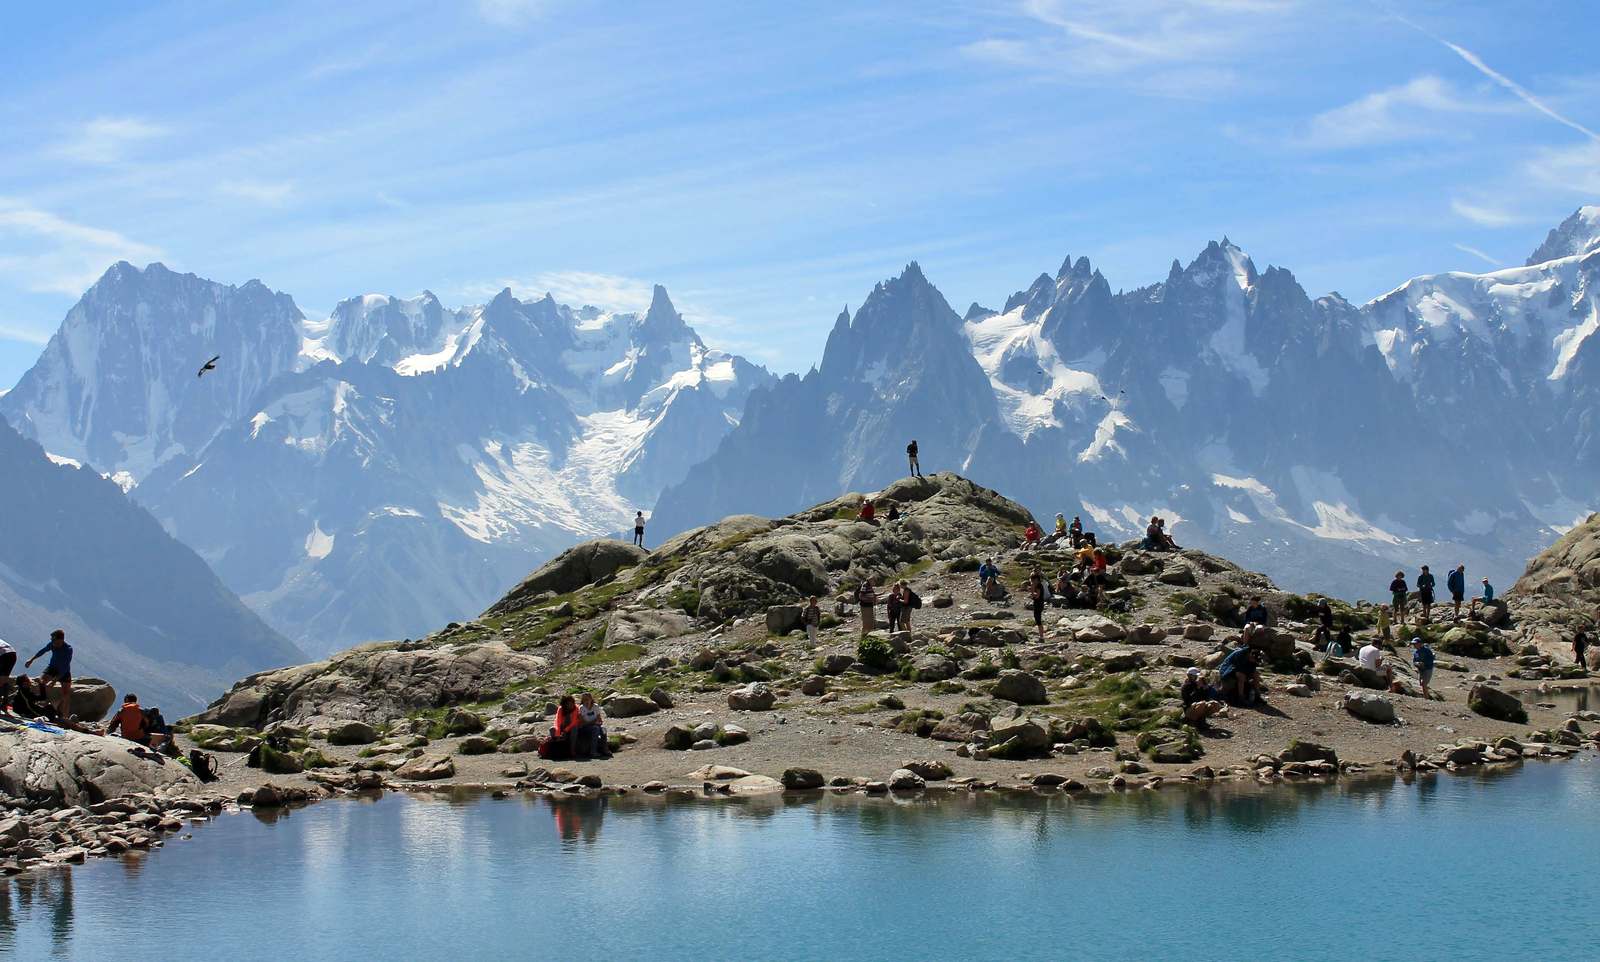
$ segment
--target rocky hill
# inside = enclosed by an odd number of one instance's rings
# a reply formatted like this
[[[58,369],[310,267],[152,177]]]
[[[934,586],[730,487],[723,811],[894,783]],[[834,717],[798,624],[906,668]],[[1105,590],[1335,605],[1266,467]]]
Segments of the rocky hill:
[[[1534,558],[1512,589],[1512,595],[1520,608],[1554,617],[1566,612],[1579,622],[1600,620],[1600,514],[1593,514],[1564,535],[1551,547]]]
[[[1503,602],[1404,632],[1426,635],[1441,658],[1431,697],[1423,697],[1404,650],[1392,651],[1399,691],[1377,691],[1377,680],[1348,657],[1329,657],[1312,646],[1316,597],[1283,592],[1265,577],[1200,551],[1148,552],[1131,543],[1112,547],[1108,594],[1101,609],[1049,608],[1041,634],[1018,597],[1033,566],[1053,575],[1072,561],[1066,552],[1018,549],[1028,512],[1016,502],[953,474],[897,482],[870,495],[901,515],[875,524],[855,520],[863,494],[846,495],[783,518],[736,516],[683,534],[648,553],[614,541],[582,544],[547,564],[478,618],[419,640],[366,647],[319,663],[251,676],[190,723],[196,742],[223,751],[246,749],[265,731],[280,733],[313,764],[349,765],[402,780],[515,778],[538,764],[532,757],[558,693],[590,689],[601,699],[618,754],[594,768],[608,780],[671,781],[692,767],[683,752],[697,748],[705,760],[774,776],[793,768],[868,781],[911,759],[921,780],[957,774],[982,782],[1051,770],[1060,780],[1195,778],[1227,773],[1301,776],[1382,763],[1419,767],[1497,763],[1573,751],[1584,731],[1535,688],[1585,673],[1561,661],[1560,634],[1536,639]],[[1212,667],[1239,641],[1243,609],[1258,594],[1272,613],[1273,627],[1254,638],[1266,661],[1267,708],[1236,710],[1202,731],[1179,717],[1176,686],[1189,666]],[[863,640],[850,592],[865,578],[909,581],[924,601],[907,632],[879,629]],[[1329,599],[1339,624],[1360,644],[1378,637],[1376,608]],[[999,561],[1013,600],[996,604],[977,598],[974,570],[985,557]],[[798,603],[812,594],[825,599],[824,625],[816,648],[797,627]],[[1440,725],[1466,736],[1462,745],[1437,747]],[[293,753],[280,761],[287,772],[302,764]]]

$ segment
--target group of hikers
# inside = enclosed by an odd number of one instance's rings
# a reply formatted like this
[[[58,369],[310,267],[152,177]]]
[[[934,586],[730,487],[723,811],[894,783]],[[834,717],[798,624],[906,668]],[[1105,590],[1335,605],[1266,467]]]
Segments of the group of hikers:
[[[120,737],[144,748],[175,756],[177,751],[171,730],[158,708],[141,706],[137,694],[124,694],[121,706],[103,730],[80,721],[73,712],[72,646],[67,642],[64,630],[56,629],[51,634],[49,643],[22,664],[25,669],[41,658],[49,658],[36,680],[25,674],[12,675],[18,656],[15,647],[0,639],[0,711],[22,722],[41,723],[86,734]],[[53,700],[49,694],[52,684],[58,688]]]
[[[885,612],[885,627],[892,631],[911,631],[912,612],[922,607],[922,600],[905,579],[895,582],[880,599],[875,586],[875,579],[869,577],[863,580],[854,597],[860,609],[860,633],[863,638],[876,628],[876,609],[881,599]],[[802,621],[806,628],[809,642],[817,643],[816,627],[820,620],[820,609],[817,598],[813,597],[802,613]]]
[[[1420,623],[1430,623],[1435,602],[1436,580],[1428,565],[1423,564],[1416,580],[1416,593],[1420,614]],[[1390,612],[1394,622],[1403,626],[1407,624],[1411,591],[1407,583],[1405,571],[1397,571],[1389,586],[1392,602]],[[1446,584],[1453,606],[1453,620],[1459,621],[1466,592],[1465,564],[1459,565],[1447,575]],[[1487,605],[1495,599],[1495,591],[1488,578],[1484,577],[1481,581],[1481,596],[1472,600],[1467,608],[1469,617],[1475,616],[1480,604]]]

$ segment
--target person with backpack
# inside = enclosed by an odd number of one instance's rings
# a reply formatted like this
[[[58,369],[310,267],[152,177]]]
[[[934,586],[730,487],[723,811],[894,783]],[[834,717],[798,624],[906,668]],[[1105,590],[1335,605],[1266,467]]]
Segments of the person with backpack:
[[[643,548],[644,544],[645,518],[641,510],[636,512],[636,516],[634,520],[634,536],[633,545]]]
[[[1453,569],[1447,576],[1447,589],[1451,596],[1454,610],[1453,621],[1459,621],[1461,616],[1461,608],[1465,594],[1465,564],[1458,564],[1457,568]]]
[[[923,477],[920,466],[918,442],[914,439],[906,446],[906,453],[908,457],[910,473],[913,477]]]
[[[1431,608],[1434,601],[1434,594],[1436,582],[1427,565],[1422,565],[1416,586],[1422,610],[1422,621],[1431,623]]]
[[[122,737],[139,745],[159,750],[166,737],[165,734],[151,731],[145,710],[139,704],[137,694],[129,693],[123,696],[122,706],[113,716],[106,730],[107,737],[120,732]]]
[[[39,679],[40,694],[47,691],[49,682],[54,679],[61,687],[58,703],[58,715],[63,720],[71,718],[71,703],[72,683],[71,666],[73,649],[65,640],[64,630],[56,629],[51,634],[49,643],[26,662],[24,667],[31,667],[34,661],[48,652],[50,659]]]
[[[1403,627],[1406,623],[1406,613],[1409,590],[1403,571],[1397,571],[1389,587],[1391,594],[1395,623]]]
[[[875,628],[875,608],[878,600],[871,578],[863,580],[856,593],[856,601],[860,608],[860,638],[866,638]]]
[[[815,648],[819,643],[819,631],[822,612],[820,606],[818,597],[812,595],[801,613],[801,620],[806,632],[808,644]]]
[[[912,627],[912,611],[922,608],[922,600],[906,581],[902,580],[897,586],[901,601],[899,613],[899,630],[910,631]]]

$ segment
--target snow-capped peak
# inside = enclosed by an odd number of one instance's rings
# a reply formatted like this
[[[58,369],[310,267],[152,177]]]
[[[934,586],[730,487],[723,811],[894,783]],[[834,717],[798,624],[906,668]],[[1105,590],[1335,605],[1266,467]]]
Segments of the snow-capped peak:
[[[1545,240],[1526,261],[1526,265],[1530,266],[1561,258],[1586,254],[1600,248],[1600,206],[1582,206],[1555,228],[1550,231]]]

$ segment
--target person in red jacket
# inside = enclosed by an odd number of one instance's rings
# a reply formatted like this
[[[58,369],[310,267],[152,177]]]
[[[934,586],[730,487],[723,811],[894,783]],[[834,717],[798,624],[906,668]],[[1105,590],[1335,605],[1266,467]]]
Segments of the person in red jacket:
[[[876,525],[876,508],[873,499],[864,499],[858,512],[858,520]]]
[[[569,759],[574,758],[577,736],[580,725],[580,718],[575,698],[571,694],[562,696],[558,705],[550,738],[558,744],[564,746]]]

